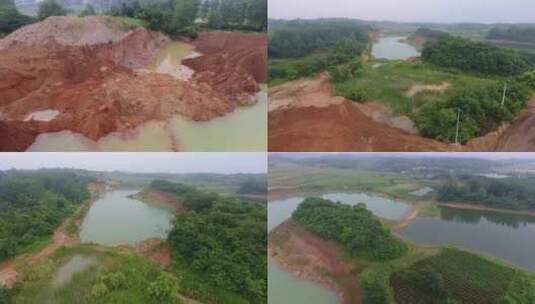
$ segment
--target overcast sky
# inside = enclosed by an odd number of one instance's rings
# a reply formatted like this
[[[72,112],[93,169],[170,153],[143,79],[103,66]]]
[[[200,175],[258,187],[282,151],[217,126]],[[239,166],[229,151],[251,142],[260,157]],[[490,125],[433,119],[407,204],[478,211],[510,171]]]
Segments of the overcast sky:
[[[267,158],[266,153],[188,153],[184,152],[178,153],[99,153],[95,152],[85,153],[0,153],[0,170],[13,169],[66,168],[73,168],[103,171],[122,171],[146,173],[150,172],[181,173],[266,173],[267,167]]]
[[[535,0],[268,0],[268,14],[270,18],[282,19],[343,17],[370,20],[384,20],[408,22],[444,22],[448,23],[467,22],[490,23],[535,23]]]

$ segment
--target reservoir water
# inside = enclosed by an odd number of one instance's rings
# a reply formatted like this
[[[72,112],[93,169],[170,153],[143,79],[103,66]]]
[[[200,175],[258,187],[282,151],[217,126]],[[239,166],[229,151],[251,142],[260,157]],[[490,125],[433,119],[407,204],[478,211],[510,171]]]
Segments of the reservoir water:
[[[440,217],[432,218],[417,218],[399,234],[403,237],[419,244],[432,245],[454,245],[488,255],[497,257],[523,268],[535,270],[535,217],[487,211],[479,211],[442,208]]]
[[[377,196],[369,195],[362,193],[330,193],[321,195],[324,198],[333,201],[338,201],[345,204],[354,205],[358,203],[364,203],[370,211],[382,218],[394,220],[402,219],[410,210],[410,206],[404,203],[389,199]],[[293,197],[287,199],[272,201],[268,204],[268,229],[271,230],[289,218],[293,212],[306,197]]]
[[[105,245],[132,244],[151,238],[165,238],[168,232],[172,227],[172,221],[174,217],[174,211],[172,207],[145,203],[128,197],[138,192],[140,190],[115,190],[108,192],[101,198],[96,201],[90,208],[82,222],[80,232],[80,238],[83,243],[92,242]]]
[[[289,303],[296,304],[331,304],[340,303],[336,293],[324,287],[315,283],[295,278],[292,274],[285,271],[272,262],[268,262],[268,303],[273,304]],[[362,203],[366,204],[367,208],[375,214],[381,217],[389,219],[401,219],[410,211],[410,207],[403,203],[377,196],[368,195],[363,193],[332,193],[321,195],[323,198],[351,205]],[[285,199],[268,202],[268,232],[289,218],[293,212],[304,199],[304,197],[293,197]]]
[[[409,44],[402,41],[408,37],[396,36],[387,36],[385,37],[381,37],[378,41],[373,44],[372,49],[372,53],[373,57],[377,59],[400,60],[405,60],[414,57],[420,56],[420,52],[414,47]]]

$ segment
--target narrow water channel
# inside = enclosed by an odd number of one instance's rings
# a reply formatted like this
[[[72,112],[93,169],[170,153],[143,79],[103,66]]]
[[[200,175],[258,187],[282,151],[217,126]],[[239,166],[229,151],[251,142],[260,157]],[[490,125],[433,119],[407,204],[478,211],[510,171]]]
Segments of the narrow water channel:
[[[516,265],[531,270],[535,270],[535,217],[487,211],[465,210],[442,208],[440,217],[426,218],[428,217],[417,218],[400,233],[402,237],[420,244],[429,245],[453,245],[472,250],[491,256],[497,257]]]
[[[87,213],[81,225],[80,238],[83,243],[93,242],[99,244],[106,245],[133,244],[151,238],[166,238],[168,232],[172,227],[172,221],[174,217],[174,211],[172,207],[145,203],[129,197],[140,190],[115,190],[108,192],[101,198],[94,203]]]
[[[378,41],[373,44],[372,49],[372,53],[373,57],[377,59],[398,60],[406,60],[412,57],[417,57],[421,55],[419,51],[414,47],[407,43],[403,42],[407,37],[399,36],[387,36],[385,37],[381,37]]]
[[[272,263],[268,261],[268,303],[273,304],[287,303],[300,304],[330,304],[339,303],[339,298],[335,293],[318,284],[311,282],[299,279]],[[354,205],[358,203],[365,203],[368,209],[378,216],[389,219],[401,219],[410,211],[410,207],[403,203],[381,197],[369,195],[362,193],[330,193],[321,195],[323,198],[344,203],[345,204]],[[270,231],[289,218],[293,212],[305,198],[303,197],[293,197],[287,199],[272,201],[268,203],[268,231]]]

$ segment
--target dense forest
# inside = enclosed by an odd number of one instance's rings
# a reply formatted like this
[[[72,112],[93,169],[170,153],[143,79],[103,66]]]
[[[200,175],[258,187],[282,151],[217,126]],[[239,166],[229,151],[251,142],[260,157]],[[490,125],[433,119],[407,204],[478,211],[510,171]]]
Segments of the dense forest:
[[[301,57],[315,51],[323,49],[330,49],[340,41],[346,39],[354,39],[365,44],[369,41],[367,32],[371,29],[357,21],[345,20],[293,20],[291,21],[279,22],[276,27],[270,28],[269,35],[269,45],[268,50],[270,58],[280,58]]]
[[[86,177],[80,176],[72,172],[60,170],[19,171],[14,170],[10,171],[0,172],[0,260],[12,257],[35,242],[51,235],[56,227],[60,225],[63,219],[73,212],[78,204],[82,203],[90,197],[86,185],[93,179]]]
[[[369,41],[368,32],[370,28],[357,21],[349,20],[293,20],[291,21],[272,21],[276,24],[270,29],[268,36],[269,40],[268,53],[271,61],[269,65],[269,78],[270,82],[296,79],[309,76],[327,69],[338,78],[345,78],[356,73],[361,68],[359,55],[369,48]],[[278,61],[272,59],[280,59]]]
[[[431,29],[426,27],[419,27],[413,35],[414,36],[419,36],[427,38],[435,39],[447,36],[449,35],[448,33],[438,30]]]
[[[447,182],[438,190],[439,200],[443,202],[458,202],[482,205],[494,208],[503,208],[517,210],[535,210],[535,181],[528,178],[514,178],[516,177],[497,179],[484,177],[472,176],[459,181],[451,180]]]
[[[451,36],[443,36],[426,44],[422,52],[422,59],[427,62],[443,67],[454,68],[464,71],[473,72],[491,75],[510,76],[521,74],[535,68],[535,55],[509,49],[497,47],[484,43],[471,41],[463,38]]]
[[[256,179],[252,178],[242,183],[237,191],[237,193],[242,194],[267,194],[267,183],[265,179]]]
[[[521,42],[535,43],[535,27],[529,27],[511,26],[509,27],[495,27],[490,30],[487,36],[487,39],[496,40],[507,40]]]
[[[262,205],[223,197],[217,194],[198,190],[191,186],[158,180],[153,182],[151,186],[159,190],[174,194],[184,202],[188,211],[177,216],[173,229],[169,235],[173,256],[177,271],[183,276],[182,288],[195,297],[216,303],[265,303],[267,298],[267,254],[266,249],[267,235],[266,226],[267,214],[266,207]]]
[[[405,254],[408,249],[407,245],[402,241],[393,236],[388,228],[384,227],[380,221],[363,204],[359,204],[355,206],[346,205],[319,198],[308,198],[303,201],[292,215],[292,218],[309,230],[314,232],[325,238],[333,240],[341,244],[351,255],[364,257],[376,260],[387,260],[396,258]]]

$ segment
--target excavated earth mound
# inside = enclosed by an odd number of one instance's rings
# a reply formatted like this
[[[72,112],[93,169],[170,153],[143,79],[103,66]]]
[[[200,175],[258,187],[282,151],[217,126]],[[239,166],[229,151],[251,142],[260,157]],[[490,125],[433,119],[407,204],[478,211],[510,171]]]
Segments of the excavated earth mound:
[[[0,150],[25,150],[33,141],[38,134],[66,130],[82,134],[91,139],[96,140],[112,132],[130,129],[149,120],[164,120],[177,113],[196,121],[206,121],[233,111],[238,105],[254,102],[253,96],[259,89],[258,82],[263,80],[256,69],[265,69],[266,58],[258,53],[260,48],[265,48],[265,35],[253,35],[226,33],[201,33],[197,44],[207,55],[196,58],[190,66],[195,70],[194,78],[186,82],[167,75],[146,71],[146,67],[155,53],[171,41],[163,34],[140,28],[127,28],[117,25],[108,17],[50,17],[44,21],[21,28],[0,41],[0,118],[3,124],[0,128]],[[31,113],[45,110],[59,111],[58,115],[50,121],[23,121]],[[264,47],[256,44],[263,39]],[[5,130],[15,128],[8,135]]]

